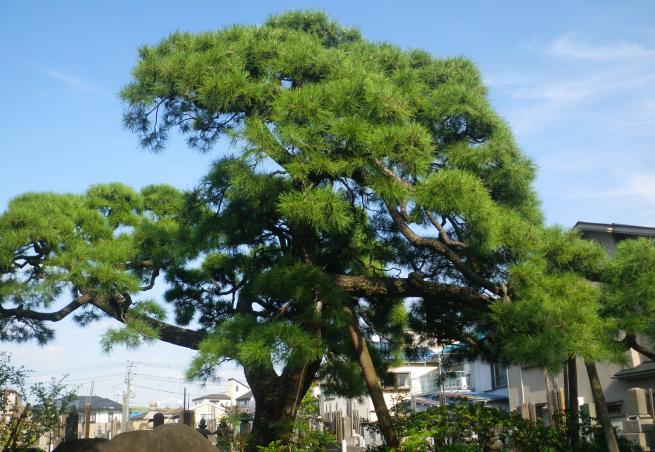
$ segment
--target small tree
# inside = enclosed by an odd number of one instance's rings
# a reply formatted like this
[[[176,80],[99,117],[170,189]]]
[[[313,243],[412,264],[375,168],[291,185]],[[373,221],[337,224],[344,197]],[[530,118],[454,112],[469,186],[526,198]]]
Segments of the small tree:
[[[48,383],[35,383],[28,386],[25,380],[30,372],[21,367],[17,367],[12,364],[10,355],[6,352],[0,352],[0,417],[0,446],[10,450],[31,446],[42,436],[57,429],[60,425],[60,417],[66,410],[69,403],[74,399],[75,395],[65,384],[52,380]]]

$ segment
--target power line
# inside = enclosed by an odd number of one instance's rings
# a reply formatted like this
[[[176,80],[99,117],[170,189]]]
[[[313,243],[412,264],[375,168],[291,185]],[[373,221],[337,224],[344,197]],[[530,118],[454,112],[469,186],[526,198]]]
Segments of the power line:
[[[167,380],[176,382],[185,383],[186,381],[185,379],[181,378],[172,377],[160,376],[137,373],[133,373],[134,376],[138,376],[144,378],[154,379]]]
[[[44,370],[36,370],[28,371],[32,374],[45,374],[73,372],[83,373],[87,371],[91,372],[97,369],[104,369],[114,367],[121,367],[125,365],[125,362],[117,362],[115,363],[99,364],[69,368],[65,368]]]
[[[150,387],[141,385],[134,384],[131,386],[135,387],[159,392],[163,392],[172,394],[181,395],[181,391],[172,391],[155,388]],[[188,395],[202,396],[204,394],[196,394],[188,393]]]
[[[134,361],[133,363],[136,364],[149,367],[158,367],[178,369],[186,369],[187,366],[178,364],[163,363],[143,362]]]

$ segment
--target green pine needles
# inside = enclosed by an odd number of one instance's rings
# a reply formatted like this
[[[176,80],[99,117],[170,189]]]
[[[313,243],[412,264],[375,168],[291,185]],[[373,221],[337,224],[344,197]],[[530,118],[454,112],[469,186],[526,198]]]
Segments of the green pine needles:
[[[257,403],[254,445],[280,438],[280,425],[291,425],[304,394],[318,374],[339,393],[361,392],[367,353],[379,372],[422,340],[461,344],[470,353],[493,359],[517,360],[554,368],[576,353],[591,359],[614,359],[616,325],[639,332],[652,332],[651,324],[626,316],[617,324],[613,313],[624,314],[616,300],[624,296],[619,285],[605,297],[588,279],[627,280],[620,269],[633,251],[619,252],[619,264],[605,277],[606,256],[599,248],[557,228],[545,229],[532,185],[536,167],[518,148],[507,125],[491,108],[476,65],[464,58],[439,58],[424,52],[365,40],[357,30],[342,27],[321,13],[300,11],[272,17],[261,26],[234,26],[208,33],[174,33],[157,44],[141,47],[131,80],[120,93],[126,107],[124,122],[150,151],[163,151],[171,134],[184,134],[190,147],[208,153],[221,138],[232,139],[233,151],[217,160],[194,191],[183,193],[167,186],[149,186],[138,192],[119,184],[93,186],[85,195],[26,194],[14,199],[0,219],[0,338],[7,340],[52,339],[47,323],[74,313],[82,324],[107,315],[125,326],[108,331],[102,344],[107,350],[117,343],[135,347],[143,340],[158,339],[199,350],[187,376],[207,379],[219,362],[232,359],[242,364]],[[167,286],[164,299],[173,315],[167,321],[163,307],[143,297],[160,281]],[[651,309],[636,289],[626,295],[644,314]],[[353,348],[359,333],[365,342],[375,334],[383,345]],[[42,311],[60,297],[68,297],[70,303],[57,312]],[[651,244],[638,244],[648,254]]]

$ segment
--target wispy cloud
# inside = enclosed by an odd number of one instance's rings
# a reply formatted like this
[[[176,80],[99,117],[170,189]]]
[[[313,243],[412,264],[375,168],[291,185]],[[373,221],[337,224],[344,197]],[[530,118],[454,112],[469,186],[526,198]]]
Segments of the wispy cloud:
[[[586,60],[603,61],[621,59],[633,59],[651,57],[655,56],[655,49],[646,47],[638,43],[623,41],[611,44],[592,44],[575,38],[575,35],[570,34],[559,37],[544,48],[545,53],[553,57]]]
[[[93,84],[87,81],[78,75],[53,69],[51,68],[47,68],[43,71],[54,79],[70,88],[80,91],[97,91],[97,87]]]
[[[517,134],[522,135],[545,129],[554,123],[573,120],[577,121],[596,122],[603,127],[615,130],[634,130],[640,134],[651,134],[654,112],[651,104],[644,104],[643,93],[651,93],[655,87],[655,57],[627,63],[617,62],[601,69],[582,68],[571,71],[547,70],[540,73],[523,73],[519,76],[511,73],[506,77],[497,74],[486,79],[493,89],[501,92],[512,102],[504,111]],[[612,104],[612,115],[608,115],[606,108],[598,108],[599,105],[607,106]]]
[[[606,196],[622,197],[632,197],[642,200],[650,206],[651,210],[655,210],[655,184],[653,183],[655,180],[655,172],[651,171],[636,171],[628,177],[624,178],[624,182],[616,188],[607,192],[606,191]]]

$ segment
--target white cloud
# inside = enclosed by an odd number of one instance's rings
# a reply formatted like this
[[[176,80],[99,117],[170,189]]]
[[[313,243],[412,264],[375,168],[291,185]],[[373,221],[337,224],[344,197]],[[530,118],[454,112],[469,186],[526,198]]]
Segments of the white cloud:
[[[652,122],[650,116],[653,106],[644,104],[644,108],[628,106],[628,99],[636,97],[642,92],[651,92],[655,86],[655,72],[636,67],[623,65],[600,71],[576,73],[565,76],[557,73],[547,74],[526,74],[521,77],[494,77],[493,89],[504,92],[514,102],[504,111],[518,136],[544,129],[553,122],[574,120],[593,121],[604,127],[619,129],[628,126],[635,128],[640,127],[641,135]],[[616,102],[612,116],[599,114],[601,110],[591,107],[596,102]]]
[[[44,72],[59,82],[73,89],[80,91],[96,91],[97,89],[93,84],[85,80],[79,76],[74,74],[60,71],[50,68],[46,68]]]
[[[606,196],[633,198],[637,198],[647,203],[652,210],[655,210],[655,172],[651,171],[636,171],[624,179],[624,182],[616,188],[606,192]]]
[[[600,45],[590,43],[575,39],[574,35],[568,34],[558,38],[544,48],[545,53],[553,57],[583,60],[603,61],[621,59],[634,59],[651,57],[655,56],[655,49],[649,48],[637,43],[622,41],[616,43]]]
[[[618,131],[631,136],[646,136],[650,137],[655,136],[655,98],[641,99],[631,104],[622,115],[611,119],[607,123],[612,130]]]

